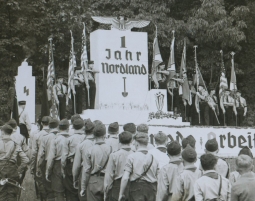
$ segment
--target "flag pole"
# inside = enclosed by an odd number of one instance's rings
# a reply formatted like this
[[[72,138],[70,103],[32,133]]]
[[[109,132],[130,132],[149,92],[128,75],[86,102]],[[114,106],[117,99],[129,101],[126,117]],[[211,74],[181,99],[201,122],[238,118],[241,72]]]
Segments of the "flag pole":
[[[72,51],[72,68],[74,68],[73,63],[74,65],[74,53],[73,40],[72,31],[70,30],[71,35],[71,39],[72,45],[71,43],[72,47],[71,45]],[[75,99],[76,95],[76,94],[73,93],[74,101],[73,106],[74,104],[74,114],[76,114],[76,97]],[[74,78],[73,80],[74,73],[73,73],[71,78],[71,82],[73,82],[73,87],[75,87],[74,84]],[[70,90],[75,91],[73,89]]]
[[[234,101],[233,110],[235,108],[236,110],[236,83],[234,83]],[[235,52],[232,51],[230,54],[232,55],[232,61],[233,59],[232,65],[234,65],[234,58]],[[236,122],[236,127],[237,125],[237,115],[235,112]]]
[[[195,65],[196,67],[195,66],[196,70],[196,75],[198,78],[197,74],[198,76],[198,71],[197,67],[198,68],[197,64],[197,60],[196,49],[199,47],[196,45],[194,46],[195,50],[194,49],[195,53]],[[199,117],[199,125],[200,123],[200,107],[199,109],[198,115]],[[196,80],[197,89],[198,91],[198,81],[199,79]],[[199,107],[199,104],[198,105]]]

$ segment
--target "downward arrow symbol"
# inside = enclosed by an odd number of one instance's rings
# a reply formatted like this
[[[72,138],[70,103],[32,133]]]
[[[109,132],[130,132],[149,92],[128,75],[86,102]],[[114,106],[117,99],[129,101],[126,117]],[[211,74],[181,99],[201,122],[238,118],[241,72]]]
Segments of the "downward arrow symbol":
[[[127,97],[128,96],[128,92],[126,92],[126,77],[123,77],[124,81],[124,92],[122,92],[123,97]]]

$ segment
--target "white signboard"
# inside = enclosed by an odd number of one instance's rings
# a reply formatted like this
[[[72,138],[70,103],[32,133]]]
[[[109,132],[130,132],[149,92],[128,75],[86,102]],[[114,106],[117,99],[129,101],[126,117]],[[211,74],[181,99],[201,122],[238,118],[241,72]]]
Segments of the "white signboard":
[[[94,68],[100,72],[96,74],[96,99],[95,108],[103,110],[105,109],[114,110],[135,110],[137,111],[148,110],[148,105],[146,101],[148,94],[148,48],[147,33],[143,32],[120,31],[116,29],[110,30],[96,30],[90,34],[90,38],[91,58],[94,62]]]
[[[158,133],[160,131],[164,132],[169,137],[169,141],[176,140],[181,143],[182,139],[189,135],[193,135],[196,140],[196,150],[200,155],[204,153],[205,145],[208,139],[216,138],[219,146],[219,155],[226,157],[237,157],[239,152],[243,147],[247,146],[251,149],[253,154],[255,155],[255,128],[242,128],[220,127],[217,128],[213,127],[178,127],[156,126],[149,126],[149,135]]]
[[[17,99],[18,101],[25,100],[26,102],[26,106],[25,110],[27,111],[31,123],[35,123],[35,78],[36,77],[32,76],[32,66],[28,66],[28,63],[26,62],[22,62],[21,66],[18,67],[18,74],[16,77],[16,87]]]

